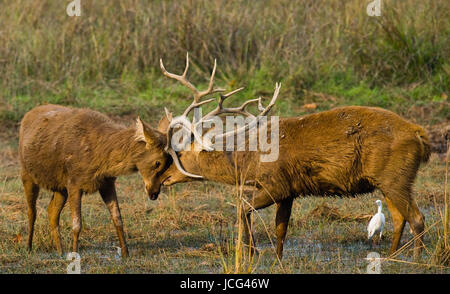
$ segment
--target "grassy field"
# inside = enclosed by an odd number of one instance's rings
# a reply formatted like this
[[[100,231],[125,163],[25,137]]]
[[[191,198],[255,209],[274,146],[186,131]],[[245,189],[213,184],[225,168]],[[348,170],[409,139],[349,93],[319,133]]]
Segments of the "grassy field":
[[[368,17],[366,11],[367,1],[353,0],[259,1],[237,0],[159,1],[125,0],[114,5],[108,0],[82,1],[82,16],[70,18],[65,12],[68,1],[0,0],[0,273],[65,273],[68,261],[57,256],[51,242],[46,211],[51,193],[42,190],[38,205],[34,252],[30,254],[24,249],[27,232],[26,208],[17,160],[18,124],[27,111],[40,104],[51,103],[96,109],[125,124],[130,124],[138,114],[154,125],[162,115],[164,106],[178,114],[190,103],[187,90],[162,76],[158,64],[161,57],[170,71],[181,72],[187,50],[192,60],[190,80],[204,87],[215,57],[218,61],[217,84],[228,89],[246,86],[245,90],[232,101],[237,104],[245,99],[271,96],[276,81],[282,82],[282,90],[273,114],[283,116],[299,116],[345,105],[363,105],[384,107],[426,127],[433,136],[434,151],[446,151],[444,136],[450,125],[449,79],[450,71],[450,1],[384,0],[382,17]],[[251,262],[236,262],[235,242],[237,238],[236,213],[237,194],[235,188],[213,183],[189,183],[163,189],[158,201],[150,202],[143,192],[143,183],[138,175],[118,179],[118,193],[131,255],[129,260],[116,260],[114,246],[118,245],[116,234],[107,210],[97,193],[83,198],[83,230],[81,234],[82,273],[207,273],[240,272],[273,273],[365,273],[368,262],[364,259],[371,250],[387,256],[392,236],[392,221],[386,207],[387,225],[384,238],[379,246],[370,249],[366,242],[366,216],[375,213],[375,200],[383,198],[379,192],[355,198],[308,197],[295,200],[282,265],[277,260],[273,248],[275,207],[266,208],[255,215],[255,234],[260,255]],[[382,262],[382,273],[450,273],[449,264],[444,265],[437,258],[443,237],[443,225],[439,222],[444,201],[446,163],[443,154],[433,153],[430,162],[420,169],[413,194],[426,218],[425,250],[420,261],[413,261],[409,247],[393,260]],[[71,240],[70,211],[65,207],[61,219],[63,240],[66,250]],[[407,226],[402,241],[406,242],[412,237]]]

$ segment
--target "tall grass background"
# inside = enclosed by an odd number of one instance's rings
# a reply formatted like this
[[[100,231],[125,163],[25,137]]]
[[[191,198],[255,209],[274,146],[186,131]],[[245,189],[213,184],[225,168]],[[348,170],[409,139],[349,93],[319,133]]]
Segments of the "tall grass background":
[[[0,121],[18,122],[25,112],[37,104],[47,102],[91,107],[119,115],[138,112],[145,116],[161,112],[163,104],[178,109],[177,99],[186,95],[185,91],[163,78],[159,68],[159,58],[164,58],[168,68],[182,70],[186,51],[190,53],[193,65],[192,81],[201,82],[211,69],[214,58],[218,59],[218,82],[231,88],[243,85],[247,87],[246,96],[270,93],[276,81],[283,81],[282,97],[278,111],[284,115],[298,115],[301,111],[291,106],[318,101],[317,111],[339,105],[357,104],[382,106],[407,115],[412,106],[429,105],[433,119],[448,118],[449,55],[450,17],[450,3],[445,0],[424,1],[414,0],[384,0],[381,17],[368,17],[365,6],[371,1],[349,0],[307,0],[303,1],[273,0],[218,0],[154,1],[132,0],[115,1],[99,0],[81,0],[82,16],[70,18],[66,13],[66,7],[71,1],[0,0]]]

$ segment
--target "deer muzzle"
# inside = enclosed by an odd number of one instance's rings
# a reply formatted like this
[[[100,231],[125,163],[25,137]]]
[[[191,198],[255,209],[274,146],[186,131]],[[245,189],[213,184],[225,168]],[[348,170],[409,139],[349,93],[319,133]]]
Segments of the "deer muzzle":
[[[156,189],[152,189],[152,187],[146,186],[146,192],[149,198],[149,199],[154,200],[156,200],[158,198],[160,191],[160,187],[159,187]]]

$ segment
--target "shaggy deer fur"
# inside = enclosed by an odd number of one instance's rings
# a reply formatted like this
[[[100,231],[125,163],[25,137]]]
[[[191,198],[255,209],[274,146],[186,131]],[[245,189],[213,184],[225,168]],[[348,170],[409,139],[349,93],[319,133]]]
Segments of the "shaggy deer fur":
[[[421,127],[409,122],[392,112],[379,108],[350,106],[300,117],[280,119],[279,132],[279,159],[274,162],[259,162],[260,152],[180,151],[178,155],[185,170],[191,173],[201,175],[207,180],[231,184],[246,184],[253,183],[257,190],[256,195],[245,204],[244,219],[246,239],[250,246],[254,249],[254,242],[249,228],[251,212],[277,203],[276,221],[277,255],[281,257],[294,197],[309,195],[353,195],[371,192],[376,188],[382,191],[393,219],[394,235],[390,252],[397,251],[406,220],[410,225],[415,236],[424,231],[424,218],[412,197],[411,188],[420,164],[428,160],[430,153],[430,147],[427,136]],[[194,180],[181,174],[172,164],[163,175],[165,185]],[[419,253],[422,242],[420,238],[415,242],[415,254]]]
[[[119,239],[123,256],[129,256],[124,234],[122,220],[115,190],[115,180],[117,176],[124,175],[139,171],[144,181],[146,191],[151,199],[156,199],[160,190],[162,174],[171,162],[171,158],[164,152],[165,136],[138,119],[136,125],[129,128],[116,124],[103,114],[87,109],[76,109],[53,105],[45,105],[34,108],[25,115],[20,125],[19,154],[23,185],[28,207],[29,232],[28,247],[31,251],[36,213],[36,204],[40,187],[53,191],[53,197],[48,208],[52,236],[59,255],[63,253],[59,230],[59,217],[67,199],[69,200],[73,223],[73,251],[78,252],[78,240],[81,229],[81,198],[83,193],[92,193],[99,191],[111,214]]]

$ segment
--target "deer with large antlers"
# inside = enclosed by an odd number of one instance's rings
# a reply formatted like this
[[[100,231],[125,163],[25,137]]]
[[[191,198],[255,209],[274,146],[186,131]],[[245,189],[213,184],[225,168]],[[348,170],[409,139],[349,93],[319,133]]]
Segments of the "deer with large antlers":
[[[244,205],[243,221],[246,242],[253,250],[255,245],[250,228],[251,212],[275,204],[277,205],[276,217],[277,255],[281,258],[293,201],[296,197],[310,195],[354,195],[371,192],[377,189],[381,190],[393,220],[394,234],[390,252],[395,252],[398,248],[406,220],[408,221],[414,235],[421,236],[424,229],[424,218],[412,196],[412,186],[420,164],[428,160],[430,153],[430,147],[427,136],[421,127],[409,122],[392,112],[380,108],[354,106],[337,108],[329,111],[298,117],[279,119],[279,159],[271,162],[262,162],[259,155],[262,151],[211,151],[211,146],[202,142],[201,133],[196,130],[196,123],[207,121],[212,115],[235,114],[251,115],[244,108],[255,100],[247,101],[241,108],[224,108],[222,104],[225,99],[241,89],[236,90],[226,95],[221,95],[216,110],[194,123],[188,121],[187,116],[190,111],[214,100],[201,100],[205,95],[221,91],[223,89],[213,89],[213,80],[216,67],[215,62],[208,89],[202,92],[198,91],[186,78],[189,62],[187,58],[185,72],[180,76],[167,72],[161,60],[161,68],[165,76],[179,81],[194,93],[194,100],[182,116],[172,119],[170,112],[166,114],[167,149],[176,162],[163,173],[164,185],[196,180],[209,180],[229,184],[252,185],[258,191]],[[185,140],[181,143],[200,146],[200,150],[193,148],[186,148],[176,152],[171,146],[172,137],[176,126],[189,130],[194,137],[194,141]],[[264,109],[259,102],[260,115],[267,115],[278,96],[279,86],[277,85],[273,99],[268,107]],[[248,131],[257,125],[249,123],[242,127],[222,135],[233,137],[235,133]],[[419,237],[415,242],[415,255],[419,254],[423,239]],[[266,124],[267,131],[272,128],[272,124]]]

